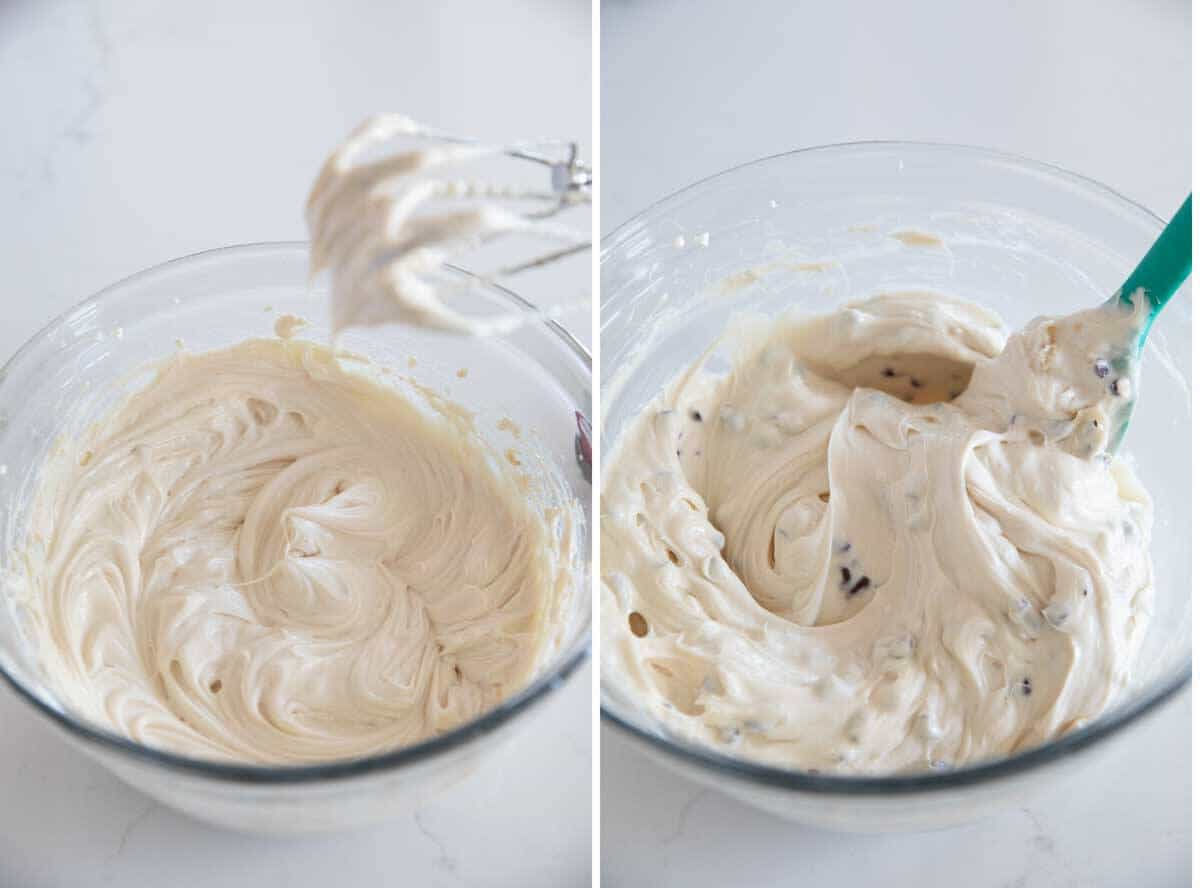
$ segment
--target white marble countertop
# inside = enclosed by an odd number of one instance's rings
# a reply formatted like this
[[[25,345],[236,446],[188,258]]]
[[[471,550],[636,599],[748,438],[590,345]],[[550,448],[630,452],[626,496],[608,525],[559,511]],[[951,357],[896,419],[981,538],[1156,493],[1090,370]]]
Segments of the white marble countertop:
[[[775,886],[809,885],[833,888],[882,885],[898,888],[1108,888],[1184,886],[1190,881],[1190,697],[1183,695],[1102,751],[1103,763],[1025,807],[1001,812],[989,820],[922,834],[844,835],[787,822],[666,771],[613,729],[605,727],[601,736],[602,850],[603,884],[612,888],[652,885],[693,887],[734,885]]]
[[[241,835],[191,820],[144,796],[66,743],[56,728],[36,715],[6,687],[0,690],[0,866],[0,884],[6,888],[53,888],[65,886],[284,888],[353,888],[391,884],[438,886],[587,886],[591,881],[590,671],[587,665],[532,718],[501,758],[483,763],[480,772],[407,818],[360,830],[318,837],[264,838]]]
[[[425,4],[329,3],[282,0],[162,4],[135,0],[15,0],[0,3],[0,105],[6,115],[0,153],[0,263],[5,271],[0,359],[5,359],[40,326],[87,295],[136,271],[175,257],[227,244],[303,238],[302,203],[320,161],[343,134],[373,110],[398,110],[456,131],[488,137],[565,136],[590,141],[590,6],[583,1],[523,0],[502,5],[460,0]],[[585,668],[550,700],[501,759],[412,818],[351,835],[293,841],[261,840],[208,828],[151,803],[68,746],[5,687],[0,691],[0,886],[26,888],[90,885],[358,886],[391,883],[442,885],[586,885],[590,868],[590,681]],[[587,288],[587,259],[555,272],[561,288]],[[590,317],[584,310],[565,317],[567,327],[587,343]],[[537,301],[555,288],[523,293]]]
[[[1101,180],[1165,217],[1172,214],[1190,187],[1190,12],[1187,0],[1027,3],[916,2],[864,4],[667,0],[651,3],[604,0],[601,38],[601,229],[608,232],[654,200],[707,175],[758,157],[805,146],[863,139],[914,139],[986,145],[1058,164]],[[1068,791],[973,826],[916,836],[843,836],[789,824],[666,772],[611,729],[601,734],[602,862],[605,885],[804,885],[973,886],[1178,886],[1190,881],[1190,695],[1178,698],[1117,744],[1110,770],[1071,782]]]

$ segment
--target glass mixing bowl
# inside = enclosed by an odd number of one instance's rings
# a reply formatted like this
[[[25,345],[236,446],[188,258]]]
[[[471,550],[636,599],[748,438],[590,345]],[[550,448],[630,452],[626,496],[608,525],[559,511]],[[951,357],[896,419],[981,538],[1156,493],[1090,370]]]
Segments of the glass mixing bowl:
[[[381,755],[302,767],[275,767],[195,759],[143,746],[65,712],[42,679],[33,651],[22,641],[18,612],[0,600],[0,675],[32,708],[58,726],[68,739],[129,783],[165,804],[207,821],[246,831],[281,833],[335,829],[407,814],[444,788],[463,779],[504,748],[538,704],[559,688],[587,657],[590,637],[590,492],[587,435],[591,387],[590,359],[584,348],[557,324],[537,321],[501,339],[466,339],[395,327],[347,331],[341,345],[476,410],[478,431],[501,452],[516,445],[524,465],[542,465],[541,473],[566,501],[578,503],[585,518],[575,530],[575,551],[581,554],[557,647],[526,688],[483,716],[446,734]],[[285,312],[311,321],[296,335],[328,343],[327,290],[308,286],[308,247],[300,242],[231,247],[175,260],[133,276],[88,299],[37,333],[0,371],[0,532],[5,570],[23,539],[25,518],[39,469],[56,437],[75,432],[148,380],[146,365],[170,354],[181,340],[192,352],[221,347],[252,336],[271,337],[276,318]],[[533,311],[532,306],[511,292],[482,284],[474,290],[481,311]],[[496,427],[500,418],[512,419],[524,432],[518,442]]]
[[[1064,314],[1103,302],[1119,286],[1164,225],[1155,215],[1095,182],[1045,164],[969,147],[898,143],[862,143],[815,148],[763,159],[708,178],[661,201],[611,233],[600,245],[602,392],[597,433],[603,463],[627,422],[720,335],[735,312],[774,314],[797,307],[817,313],[885,289],[932,289],[976,301],[998,312],[1012,330],[1039,314]],[[692,778],[785,817],[840,830],[926,829],[977,818],[1048,788],[1077,767],[1094,766],[1098,752],[1187,685],[1190,677],[1190,348],[1191,308],[1186,288],[1169,307],[1148,341],[1138,405],[1121,453],[1132,460],[1156,504],[1152,551],[1158,599],[1134,687],[1102,717],[1054,742],[1005,759],[919,775],[857,777],[808,774],[750,762],[671,736],[603,681],[604,643],[600,640],[602,714],[607,725],[630,736],[648,753]]]

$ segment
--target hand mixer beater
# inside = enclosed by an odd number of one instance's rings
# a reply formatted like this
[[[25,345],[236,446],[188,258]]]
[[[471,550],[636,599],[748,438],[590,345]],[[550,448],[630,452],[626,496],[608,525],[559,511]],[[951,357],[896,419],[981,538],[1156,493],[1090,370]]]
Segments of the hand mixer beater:
[[[556,220],[563,212],[590,202],[591,171],[579,158],[575,143],[551,141],[496,145],[450,135],[397,114],[377,114],[363,122],[326,161],[309,195],[306,217],[312,241],[310,263],[313,276],[329,269],[331,276],[334,333],[348,326],[400,322],[462,334],[497,335],[565,308],[479,317],[450,308],[445,299],[482,283],[498,282],[589,249],[591,236]],[[463,167],[493,158],[507,158],[538,164],[550,169],[549,187],[505,184],[461,176]],[[450,259],[479,251],[516,234],[538,245],[534,254],[467,277],[447,264]],[[398,146],[379,155],[378,148]]]

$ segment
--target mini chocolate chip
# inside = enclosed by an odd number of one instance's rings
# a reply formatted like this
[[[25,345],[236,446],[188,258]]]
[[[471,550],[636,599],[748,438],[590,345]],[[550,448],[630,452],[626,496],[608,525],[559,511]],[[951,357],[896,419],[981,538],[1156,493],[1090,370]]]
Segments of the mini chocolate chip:
[[[697,410],[692,410],[690,414],[692,420],[698,422],[702,422],[703,418],[701,413]]]
[[[1094,372],[1098,377],[1103,379],[1109,375],[1111,368],[1107,361],[1103,359],[1098,359],[1094,365]]]
[[[1092,423],[1093,428],[1099,428],[1100,424],[1098,420],[1093,418]]]
[[[1085,585],[1082,590],[1083,597],[1087,597],[1089,594],[1089,588]]]
[[[848,568],[844,567],[840,567],[841,579],[841,584],[844,586],[849,583],[852,575]]]
[[[910,383],[913,388],[921,388],[923,385],[923,383],[914,377],[910,379]]]
[[[847,553],[851,548],[850,542],[845,542],[837,547],[837,551],[841,553]]]
[[[676,452],[677,457],[681,457],[681,450],[677,449]]]
[[[896,374],[894,369],[890,367],[885,367],[882,371],[882,375],[887,378],[893,378]]]
[[[1024,695],[1029,696],[1032,694],[1032,680],[1028,677],[1024,677],[1021,682],[1021,690]]]
[[[636,611],[629,614],[628,620],[631,631],[636,637],[645,637],[648,633],[648,623],[643,615]]]
[[[1120,379],[1115,377],[1109,385],[1109,389],[1112,394],[1116,396],[1120,396]]]
[[[869,587],[870,581],[868,577],[864,575],[848,590],[848,594],[852,596]]]

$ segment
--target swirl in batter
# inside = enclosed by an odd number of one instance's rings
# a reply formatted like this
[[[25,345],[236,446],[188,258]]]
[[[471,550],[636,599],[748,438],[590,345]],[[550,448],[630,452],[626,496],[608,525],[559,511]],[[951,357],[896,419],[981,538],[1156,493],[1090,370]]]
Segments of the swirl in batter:
[[[1131,312],[1112,305],[1064,318],[1041,318],[1008,340],[997,317],[980,307],[923,293],[879,296],[816,319],[781,321],[742,332],[730,372],[706,372],[707,354],[632,421],[608,461],[601,504],[603,668],[609,690],[638,704],[671,732],[756,761],[839,773],[906,772],[1004,756],[1060,736],[1101,713],[1127,683],[1152,605],[1149,498],[1128,468],[1105,453],[1127,415],[1137,377],[1134,356],[1144,303]]]
[[[81,437],[58,447],[41,471],[19,591],[50,682],[67,708],[142,743],[188,754],[253,762],[302,763],[355,757],[402,746],[454,728],[481,714],[524,685],[551,643],[554,605],[568,579],[566,546],[514,478],[494,465],[462,409],[433,395],[420,404],[341,366],[328,349],[312,343],[253,339],[222,351],[177,355],[163,365],[155,381]]]

